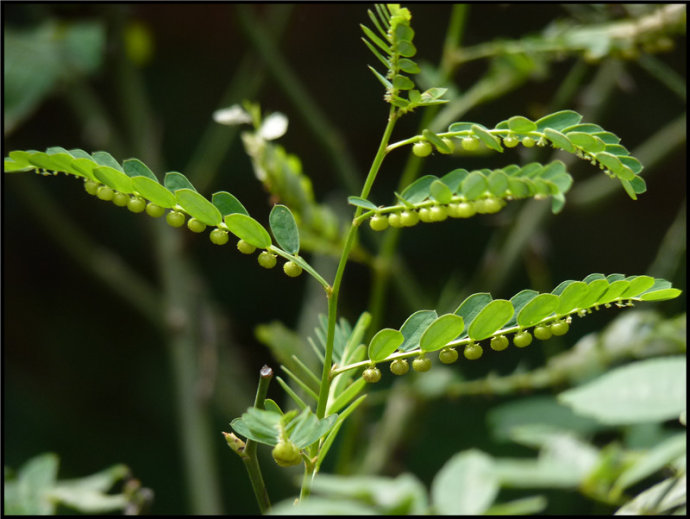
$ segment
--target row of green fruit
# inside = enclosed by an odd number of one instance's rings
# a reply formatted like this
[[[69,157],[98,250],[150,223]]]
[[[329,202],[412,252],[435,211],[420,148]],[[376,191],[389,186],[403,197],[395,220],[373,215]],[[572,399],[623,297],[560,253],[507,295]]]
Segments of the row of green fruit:
[[[533,336],[540,340],[547,340],[554,336],[563,336],[569,331],[569,318],[558,320],[551,323],[537,326],[533,329],[533,335],[527,330],[521,330],[513,336],[513,344],[520,349],[532,344]],[[466,359],[471,360],[479,359],[483,354],[483,349],[481,345],[471,341],[469,344],[465,345],[463,353]],[[409,370],[409,361],[404,358],[397,358],[390,362],[390,371],[396,375],[405,375]],[[447,347],[440,350],[438,359],[445,364],[451,364],[457,361],[459,355],[457,350],[452,347]],[[418,372],[425,372],[431,369],[431,361],[424,352],[412,361],[412,368]],[[366,382],[375,383],[381,379],[381,370],[373,364],[363,370],[362,377]],[[509,339],[504,335],[497,335],[490,340],[490,347],[496,351],[503,351],[509,346]]]

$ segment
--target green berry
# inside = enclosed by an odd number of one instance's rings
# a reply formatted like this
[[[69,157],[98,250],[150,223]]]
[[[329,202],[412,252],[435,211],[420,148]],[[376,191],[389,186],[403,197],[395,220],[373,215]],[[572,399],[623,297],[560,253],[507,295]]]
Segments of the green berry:
[[[391,362],[390,367],[391,372],[396,375],[402,375],[406,374],[409,370],[409,362],[405,359],[396,359]]]
[[[469,360],[474,360],[478,359],[482,356],[483,352],[483,348],[478,344],[474,343],[471,343],[466,345],[463,353],[465,357]]]
[[[503,140],[503,144],[508,148],[512,148],[516,147],[519,143],[520,141],[518,137],[514,135],[507,135]]]
[[[395,228],[399,228],[403,227],[402,221],[400,213],[390,213],[388,216],[388,223],[391,227]]]
[[[221,229],[216,228],[211,231],[209,235],[211,242],[217,245],[225,245],[229,240],[228,232]]]
[[[431,360],[424,356],[419,356],[413,360],[412,366],[415,371],[420,372],[425,372],[430,370],[431,366]]]
[[[166,221],[170,226],[175,227],[181,227],[185,222],[185,215],[178,211],[173,211],[168,212],[166,216]]]
[[[545,326],[538,326],[534,328],[534,337],[535,337],[540,340],[547,340],[551,338],[552,337],[552,333],[549,327]]]
[[[488,214],[492,214],[498,212],[504,206],[501,200],[491,197],[493,198],[488,198],[483,200],[483,212]]]
[[[146,206],[146,213],[150,216],[156,218],[161,217],[165,212],[164,208],[150,202]]]
[[[493,350],[498,351],[502,351],[506,349],[509,344],[508,338],[502,335],[491,338],[490,346]]]
[[[110,187],[102,185],[97,188],[96,196],[100,199],[105,201],[109,201],[113,199],[114,195],[114,191]]]
[[[473,137],[466,137],[462,139],[461,143],[464,150],[470,151],[474,151],[478,149],[480,144],[480,142],[477,138]]]
[[[256,249],[256,247],[241,239],[237,242],[237,248],[241,253],[246,254],[252,254]]]
[[[513,339],[513,342],[516,347],[521,348],[528,346],[532,341],[532,336],[529,332],[525,330],[516,334]]]
[[[187,225],[188,229],[192,231],[192,232],[199,233],[203,232],[206,228],[206,224],[205,224],[199,220],[193,217],[187,221]]]
[[[426,141],[419,141],[414,144],[412,150],[415,155],[419,157],[425,157],[429,155],[432,151],[432,147],[430,143]]]
[[[456,202],[450,204],[448,210],[449,215],[454,218],[468,218],[472,216],[476,213],[476,209],[472,203],[464,202]]]
[[[376,367],[369,367],[363,371],[362,377],[366,382],[370,383],[374,383],[379,382],[381,378],[381,374],[380,370]]]
[[[451,364],[457,361],[459,355],[457,351],[453,348],[443,348],[439,354],[439,359],[442,363],[447,364]]]
[[[267,269],[271,269],[275,267],[277,260],[276,255],[267,251],[264,251],[259,254],[257,260],[260,266]]]
[[[431,221],[436,222],[444,221],[448,217],[447,210],[444,206],[439,206],[435,205],[430,208],[430,215]]]
[[[288,440],[282,440],[272,449],[272,455],[274,460],[279,466],[284,467],[294,466],[300,464],[302,460],[299,448],[292,442]]]
[[[550,329],[554,336],[561,336],[566,334],[569,330],[569,324],[565,321],[557,321],[550,325]]]
[[[123,193],[119,192],[115,192],[112,201],[115,205],[119,207],[123,207],[126,206],[129,201],[130,197],[127,195]]]
[[[419,218],[422,222],[427,223],[434,221],[432,220],[431,211],[429,207],[424,207],[419,210]]]
[[[146,208],[146,202],[143,198],[136,196],[138,197],[132,197],[129,201],[127,205],[128,210],[134,213],[138,213],[143,212]]]
[[[405,227],[410,227],[416,225],[419,221],[419,215],[416,211],[412,210],[405,210],[400,213],[401,224]]]
[[[447,146],[447,150],[441,149],[443,148],[438,148],[438,151],[445,154],[449,154],[453,152],[455,148],[455,144],[453,140],[447,137],[443,137],[445,138],[442,138],[442,142]]]
[[[96,195],[98,188],[100,184],[92,180],[86,180],[84,183],[84,187],[87,193],[91,195]]]
[[[302,272],[302,267],[293,261],[289,260],[283,265],[283,269],[286,275],[290,277],[295,277],[299,276]]]
[[[372,216],[369,222],[371,229],[375,231],[381,231],[385,230],[388,226],[388,218],[383,215],[377,214]]]
[[[527,136],[522,139],[522,145],[528,148],[530,148],[534,146],[535,144],[534,138]]]

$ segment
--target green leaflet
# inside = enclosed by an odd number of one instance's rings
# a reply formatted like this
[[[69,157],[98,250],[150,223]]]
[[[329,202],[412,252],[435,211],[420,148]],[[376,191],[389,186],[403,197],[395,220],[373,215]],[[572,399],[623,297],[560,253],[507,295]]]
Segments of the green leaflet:
[[[404,336],[400,331],[388,328],[384,328],[375,334],[371,340],[368,349],[368,355],[372,362],[379,362],[383,360],[395,351],[404,342]]]
[[[186,176],[178,172],[172,171],[166,173],[164,179],[164,186],[168,189],[173,192],[173,193],[179,189],[189,189],[196,192],[196,189],[186,177]]]
[[[191,216],[210,226],[216,226],[221,222],[223,218],[220,212],[211,202],[194,190],[185,188],[180,188],[175,191],[175,196],[179,205]]]
[[[178,203],[175,195],[155,180],[154,180],[147,176],[132,176],[132,186],[135,192],[136,192],[144,198],[161,207],[166,208],[172,208]]]
[[[238,213],[248,215],[248,212],[240,201],[233,195],[226,191],[222,191],[212,194],[212,202],[218,209],[223,217],[229,214]]]
[[[269,223],[272,231],[277,243],[282,249],[291,254],[298,254],[300,246],[300,239],[298,227],[294,217],[289,208],[283,205],[278,204],[273,207],[269,216]]]
[[[104,151],[97,151],[92,154],[93,158],[96,163],[102,166],[106,166],[121,172],[124,172],[122,166],[108,153]]]
[[[507,124],[508,128],[513,131],[519,133],[527,133],[532,132],[537,130],[537,124],[523,116],[515,116],[508,119]]]
[[[360,197],[354,196],[348,196],[348,203],[367,210],[376,210],[376,205],[369,201]]]
[[[93,174],[96,179],[106,185],[117,191],[128,194],[133,192],[133,187],[131,178],[121,171],[108,166],[101,166],[93,169]]]
[[[535,123],[538,131],[542,131],[546,128],[550,128],[556,130],[560,130],[577,124],[581,121],[582,116],[576,112],[571,110],[562,110],[538,119]]]
[[[421,336],[429,326],[438,316],[436,310],[419,310],[408,317],[400,329],[400,331],[405,339],[399,348],[402,351],[409,351],[419,347]]]
[[[492,301],[483,308],[477,315],[468,327],[468,334],[471,339],[477,341],[485,339],[491,336],[505,324],[510,320],[514,313],[513,305],[507,300],[498,299]]]
[[[558,131],[551,128],[545,128],[544,133],[545,137],[552,143],[554,147],[558,148],[570,153],[575,153],[576,149],[572,142],[562,133]]]
[[[455,314],[445,314],[435,319],[426,329],[421,336],[420,341],[420,350],[429,352],[438,350],[444,347],[451,341],[458,337],[463,331],[465,327],[463,318]]]
[[[559,297],[552,294],[540,294],[533,298],[522,308],[517,316],[517,324],[523,327],[529,327],[538,323],[554,313],[559,304]]]
[[[236,213],[224,216],[224,223],[234,235],[248,243],[258,248],[265,249],[271,246],[272,241],[268,232],[259,222],[247,215]]]
[[[123,164],[124,173],[131,177],[135,177],[140,176],[147,177],[152,180],[158,183],[159,182],[157,178],[153,172],[144,164],[140,160],[136,159],[126,159]]]

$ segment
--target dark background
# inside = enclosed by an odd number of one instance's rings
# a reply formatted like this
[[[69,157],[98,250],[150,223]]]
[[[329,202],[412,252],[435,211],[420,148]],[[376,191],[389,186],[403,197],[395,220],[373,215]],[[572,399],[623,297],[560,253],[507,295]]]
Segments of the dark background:
[[[148,220],[85,195],[80,181],[60,176],[15,175],[3,177],[3,464],[16,468],[38,452],[53,451],[61,456],[60,478],[84,476],[119,461],[128,464],[139,479],[155,491],[154,514],[185,513],[187,509],[168,361],[159,335],[131,307],[75,265],[14,192],[15,184],[42,185],[93,241],[117,253],[152,284],[158,283]],[[166,170],[182,170],[241,57],[250,47],[240,30],[232,4],[120,4],[128,17],[147,26],[155,44],[153,58],[141,70],[158,129]],[[378,65],[361,41],[360,23],[368,23],[365,5],[296,4],[279,47],[320,108],[345,137],[363,179],[378,144],[387,113],[380,86],[365,65]],[[685,149],[675,149],[647,178],[648,192],[633,203],[621,189],[606,203],[576,213],[566,210],[550,219],[540,234],[549,285],[537,289],[547,290],[565,279],[581,279],[591,272],[643,274],[652,262],[663,237],[686,197]],[[295,326],[308,279],[289,280],[276,271],[267,273],[229,247],[218,249],[205,236],[184,232],[187,247],[225,319],[233,342],[245,348],[241,361],[252,374],[271,357],[253,335],[254,325],[276,320]],[[445,272],[466,280],[471,277],[493,231],[507,223],[497,216],[418,227],[405,232],[399,248],[433,302],[439,298],[446,282]],[[491,447],[482,417],[495,402],[477,399],[429,404],[423,426],[398,464],[427,482],[451,454],[475,446],[501,456],[523,451]],[[596,122],[620,136],[630,151],[685,110],[685,104],[632,62],[616,95],[609,99]],[[270,76],[255,97],[265,112],[280,111],[289,116],[290,128],[280,143],[300,157],[319,200],[351,194],[340,188],[332,164],[279,84]],[[43,149],[53,145],[95,151],[62,94],[51,95],[28,120],[4,140],[3,156],[13,149]],[[561,5],[474,5],[470,8],[464,43],[470,45],[498,37],[512,38],[542,30],[551,20],[568,15]],[[463,118],[490,125],[516,114],[532,116],[552,97],[573,58],[552,64],[547,79],[527,83],[495,102],[475,108]],[[226,512],[251,514],[256,509],[242,464],[224,445],[219,431],[229,429],[228,403],[235,396],[215,394],[213,412]],[[229,188],[261,221],[271,208],[237,139],[206,194]],[[3,4],[3,24],[29,25],[49,16],[72,20],[109,17],[113,6],[98,4]],[[451,5],[420,4],[411,6],[419,61],[438,62]],[[341,301],[342,314],[353,321],[366,306],[370,275],[355,265],[348,273]],[[102,68],[90,81],[117,124],[125,125],[113,95],[117,87],[110,45]],[[371,197],[378,203],[388,202],[406,155],[399,151],[386,162]],[[498,167],[521,159],[515,150],[468,161],[463,167]],[[266,462],[269,489],[277,498],[292,495],[294,486]],[[497,297],[508,297],[531,284],[527,269],[521,264]],[[659,57],[685,78],[685,38],[676,40],[676,50]],[[469,64],[453,81],[463,91],[486,70],[482,62]],[[568,343],[610,321],[613,313],[593,317],[568,336]],[[384,325],[398,328],[410,311],[394,301],[387,308]],[[550,512],[570,512],[577,502],[584,513],[593,512],[574,495],[560,495]],[[442,174],[453,168],[446,157],[435,156],[424,166],[423,173]],[[418,114],[399,124],[395,137],[402,138],[417,130]],[[585,163],[571,166],[575,182],[599,173]],[[684,298],[657,307],[671,316],[684,309]],[[511,354],[502,358],[501,370],[511,371],[520,358]],[[486,374],[489,362],[473,366],[468,376]],[[675,286],[685,289],[684,268],[672,280]],[[540,362],[540,352],[530,351],[535,364]],[[257,14],[267,6],[252,6]],[[242,409],[251,402],[233,403]]]

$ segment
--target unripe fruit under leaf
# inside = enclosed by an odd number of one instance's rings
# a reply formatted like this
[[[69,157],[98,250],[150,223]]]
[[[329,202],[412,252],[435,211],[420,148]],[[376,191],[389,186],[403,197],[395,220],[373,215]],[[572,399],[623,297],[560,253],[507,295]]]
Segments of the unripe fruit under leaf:
[[[138,213],[143,212],[146,208],[146,202],[143,198],[139,197],[132,197],[129,201],[127,205],[128,210],[134,213]]]
[[[419,218],[422,222],[427,223],[431,222],[433,221],[430,208],[428,207],[424,207],[420,209],[419,210]]]
[[[120,192],[116,192],[113,197],[112,201],[115,205],[119,207],[123,207],[126,206],[130,199],[130,197],[126,194]]]
[[[288,440],[282,440],[272,449],[272,455],[274,460],[279,466],[284,467],[294,466],[300,464],[302,460],[299,448],[295,444]]]
[[[413,369],[418,372],[425,372],[430,370],[431,366],[431,360],[425,356],[421,356],[414,359],[412,365]]]
[[[550,325],[550,329],[554,336],[561,336],[566,334],[569,330],[569,324],[564,321],[557,321]]]
[[[165,213],[165,209],[157,205],[152,203],[148,203],[146,206],[146,213],[150,216],[156,218],[160,217]]]
[[[522,139],[522,145],[528,148],[530,148],[534,146],[535,144],[534,138],[527,136]]]
[[[192,231],[192,232],[199,233],[203,232],[206,228],[206,224],[197,219],[192,217],[188,220],[187,225],[188,229]]]
[[[551,338],[552,337],[552,333],[549,327],[545,326],[538,326],[534,328],[534,337],[535,337],[540,340],[547,340]]]
[[[477,138],[473,137],[464,137],[461,142],[463,149],[467,150],[468,151],[474,151],[478,149],[480,144],[480,142]]]
[[[457,351],[453,348],[443,348],[439,354],[439,359],[442,363],[447,364],[451,364],[457,361],[459,355]]]
[[[409,370],[409,362],[405,359],[396,359],[391,362],[390,367],[391,372],[396,375],[402,375],[406,374]]]
[[[430,209],[430,215],[431,221],[436,222],[444,221],[447,217],[447,209],[443,206],[432,206]]]
[[[185,215],[178,211],[170,211],[166,216],[166,221],[170,226],[175,227],[181,227],[185,222]]]
[[[370,218],[369,223],[372,230],[377,231],[381,231],[385,230],[388,226],[388,217],[382,215],[376,214]]]
[[[529,332],[525,330],[516,334],[513,339],[513,342],[516,347],[521,348],[528,346],[532,341],[532,336]]]
[[[252,254],[256,249],[256,247],[241,239],[237,242],[237,248],[241,253],[246,254]]]
[[[466,202],[457,202],[455,203],[450,203],[448,211],[450,216],[454,218],[468,218],[472,216],[476,213],[476,209],[472,203]]]
[[[492,214],[498,212],[503,206],[502,202],[496,198],[488,198],[483,200],[483,212],[488,214]]]
[[[217,229],[212,230],[209,236],[211,242],[217,245],[224,245],[229,241],[229,237],[227,232],[221,229],[215,228]]]
[[[520,141],[518,137],[513,135],[507,135],[503,140],[503,145],[509,148],[513,148],[518,145]]]
[[[483,352],[483,348],[478,344],[474,343],[471,343],[466,345],[463,353],[465,357],[469,360],[474,360],[478,359],[482,356]]]
[[[496,351],[502,351],[506,349],[509,344],[508,338],[503,335],[492,337],[490,344],[491,348]]]
[[[114,192],[110,187],[103,185],[97,188],[96,196],[100,199],[105,201],[109,201],[113,199],[114,195]]]
[[[430,143],[426,141],[419,141],[414,144],[412,150],[415,155],[419,157],[425,157],[429,155],[432,151],[432,147]]]
[[[453,152],[455,148],[455,144],[453,140],[447,137],[443,137],[445,138],[442,138],[443,143],[447,146],[448,150],[444,150],[440,148],[438,148],[439,152],[446,154],[449,154]]]
[[[302,267],[296,263],[292,261],[287,261],[283,266],[284,273],[291,277],[295,277],[299,276],[302,272]]]
[[[395,228],[399,228],[403,227],[401,217],[399,213],[390,213],[388,216],[388,223],[391,227]]]
[[[410,227],[416,225],[419,221],[419,216],[417,212],[413,210],[408,211],[406,210],[402,212],[401,211],[400,216],[402,225],[406,227]]]
[[[380,381],[381,377],[381,373],[379,369],[375,367],[371,367],[364,370],[362,375],[364,380],[369,383],[375,383]]]
[[[91,195],[96,195],[99,185],[100,184],[96,182],[91,180],[86,180],[84,183],[84,187],[87,193]]]
[[[274,268],[277,262],[277,258],[276,255],[267,251],[262,251],[257,258],[258,264],[264,268],[269,269]]]

